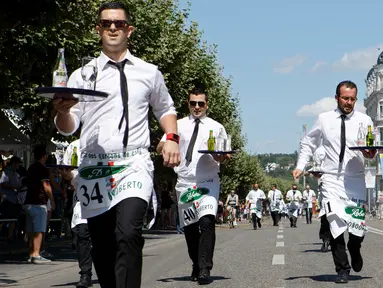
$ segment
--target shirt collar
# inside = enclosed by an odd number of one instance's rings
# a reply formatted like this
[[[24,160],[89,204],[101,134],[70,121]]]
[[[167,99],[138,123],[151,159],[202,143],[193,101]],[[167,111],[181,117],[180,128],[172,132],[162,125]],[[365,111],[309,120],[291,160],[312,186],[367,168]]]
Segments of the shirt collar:
[[[201,124],[205,124],[204,123],[207,117],[205,114],[203,117],[199,118]],[[195,117],[194,117],[191,113],[189,116],[189,120],[193,122],[195,122],[193,121],[197,118]]]
[[[337,108],[334,110],[337,114],[338,112],[338,114],[337,118],[341,118],[340,117],[343,113],[338,109],[340,108]],[[354,109],[351,113],[347,114],[345,114],[347,119],[350,119],[354,114],[355,110]]]
[[[111,61],[115,62],[115,61],[111,59],[101,51],[101,53],[98,60],[101,70],[104,70],[106,65],[109,62],[107,61]],[[134,57],[130,52],[127,48],[126,54],[122,60],[127,59],[130,64],[135,65],[135,61]]]

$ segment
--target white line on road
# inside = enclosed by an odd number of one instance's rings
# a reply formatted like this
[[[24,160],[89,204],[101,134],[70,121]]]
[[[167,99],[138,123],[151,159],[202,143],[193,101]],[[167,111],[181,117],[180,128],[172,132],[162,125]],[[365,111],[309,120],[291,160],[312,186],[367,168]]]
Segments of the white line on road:
[[[278,230],[278,233],[283,233],[283,230]]]
[[[272,265],[284,265],[285,263],[285,255],[283,254],[275,254],[273,257],[272,261]]]
[[[284,247],[284,242],[276,242],[276,247]]]
[[[279,239],[283,239],[283,235],[277,235],[278,240]]]

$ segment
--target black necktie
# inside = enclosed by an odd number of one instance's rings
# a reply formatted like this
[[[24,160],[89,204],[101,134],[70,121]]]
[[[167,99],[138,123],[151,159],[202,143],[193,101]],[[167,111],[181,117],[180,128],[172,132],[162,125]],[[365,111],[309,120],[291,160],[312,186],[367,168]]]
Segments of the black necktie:
[[[192,160],[192,158],[193,150],[198,133],[199,127],[200,119],[195,119],[195,125],[193,133],[188,147],[185,159],[189,162],[193,161]]]
[[[341,123],[341,148],[339,158],[339,162],[342,163],[344,156],[346,144],[346,140],[345,121],[346,115],[342,114],[341,117],[342,122]]]
[[[123,114],[120,121],[118,129],[120,130],[123,122],[124,117],[125,119],[126,125],[124,134],[123,143],[124,147],[126,147],[128,142],[129,128],[129,117],[128,102],[129,98],[127,80],[124,72],[124,68],[125,64],[127,61],[127,59],[124,60],[118,63],[110,61],[107,63],[114,66],[119,70],[120,74],[120,88],[123,106]]]

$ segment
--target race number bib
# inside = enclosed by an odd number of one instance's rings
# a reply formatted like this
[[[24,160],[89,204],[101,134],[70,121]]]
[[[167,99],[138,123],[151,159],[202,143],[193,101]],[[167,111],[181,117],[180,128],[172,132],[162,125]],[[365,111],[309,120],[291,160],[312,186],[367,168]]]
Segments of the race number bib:
[[[82,207],[83,217],[87,217],[87,211],[95,210],[102,208],[107,209],[112,207],[124,199],[131,197],[137,197],[145,200],[149,203],[153,190],[152,177],[153,165],[150,159],[150,154],[145,155],[137,155],[129,158],[114,162],[110,161],[98,162],[92,166],[79,166],[79,173],[77,177],[77,195]],[[107,162],[107,165],[103,164]]]
[[[365,221],[365,209],[360,207],[347,206],[345,209],[346,214],[350,216],[347,223],[348,227],[348,232],[356,236],[363,237],[366,233],[368,230]]]
[[[179,215],[180,219],[181,227],[187,226],[196,222],[202,217],[206,215],[216,215],[218,207],[219,181],[218,179],[212,179],[192,185],[185,183],[177,183],[176,188],[177,192]]]

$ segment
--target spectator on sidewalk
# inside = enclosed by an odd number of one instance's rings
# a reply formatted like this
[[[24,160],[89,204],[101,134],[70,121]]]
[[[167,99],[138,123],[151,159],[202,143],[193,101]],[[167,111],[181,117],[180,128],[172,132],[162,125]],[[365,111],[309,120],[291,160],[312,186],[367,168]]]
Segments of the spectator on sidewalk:
[[[47,215],[47,200],[50,199],[52,208],[54,209],[55,205],[53,197],[52,190],[50,183],[50,174],[48,169],[45,165],[47,157],[47,152],[44,145],[38,145],[34,148],[33,153],[35,158],[35,162],[29,168],[27,172],[28,183],[27,184],[27,193],[25,201],[26,219],[26,230],[28,234],[30,262],[36,264],[43,264],[51,262],[50,260],[45,258],[40,255],[40,250],[42,246],[45,232],[46,231]]]

